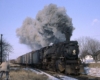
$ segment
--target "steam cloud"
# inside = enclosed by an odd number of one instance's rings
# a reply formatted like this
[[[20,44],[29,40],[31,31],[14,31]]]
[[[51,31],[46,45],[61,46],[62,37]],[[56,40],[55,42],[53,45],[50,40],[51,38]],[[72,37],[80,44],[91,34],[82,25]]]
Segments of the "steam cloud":
[[[51,4],[47,6],[45,6],[43,10],[39,11],[36,17],[36,19],[29,18],[29,17],[25,19],[21,27],[16,30],[17,34],[17,35],[19,38],[20,42],[29,46],[32,50],[36,50],[41,48],[42,47],[48,46],[52,41],[52,43],[56,43],[68,40],[66,38],[66,36],[71,36],[73,29],[74,29],[72,24],[72,20],[66,13],[66,12],[65,8],[61,7],[57,7],[57,5]]]

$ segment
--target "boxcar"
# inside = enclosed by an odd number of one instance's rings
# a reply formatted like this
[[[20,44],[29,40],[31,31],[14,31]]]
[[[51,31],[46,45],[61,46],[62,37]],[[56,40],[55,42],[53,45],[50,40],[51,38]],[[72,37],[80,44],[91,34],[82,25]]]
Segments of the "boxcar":
[[[33,64],[38,64],[40,61],[40,55],[39,50],[34,51],[36,52],[32,52],[31,56],[32,54],[32,60]]]

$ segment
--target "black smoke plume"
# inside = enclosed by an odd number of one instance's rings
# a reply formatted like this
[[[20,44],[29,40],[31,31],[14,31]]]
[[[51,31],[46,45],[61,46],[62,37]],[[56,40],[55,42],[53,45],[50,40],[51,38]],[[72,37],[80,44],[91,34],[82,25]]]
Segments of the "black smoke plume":
[[[19,38],[20,42],[27,45],[32,48],[32,50],[40,49],[42,47],[48,46],[51,42],[54,43],[63,42],[61,41],[66,41],[68,38],[69,35],[71,37],[73,29],[74,29],[72,24],[72,20],[66,13],[66,11],[64,7],[57,7],[57,5],[51,4],[49,5],[44,7],[44,9],[38,12],[37,16],[36,14],[36,19],[29,18],[29,17],[25,19],[21,27],[16,30],[17,34],[17,35]]]

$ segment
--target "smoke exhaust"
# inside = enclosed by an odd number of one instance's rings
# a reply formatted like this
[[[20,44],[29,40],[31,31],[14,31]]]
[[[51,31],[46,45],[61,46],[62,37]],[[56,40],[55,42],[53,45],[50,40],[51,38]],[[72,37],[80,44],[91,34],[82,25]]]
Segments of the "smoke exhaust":
[[[51,42],[54,43],[62,42],[65,41],[69,41],[72,34],[72,32],[74,28],[72,23],[72,19],[66,14],[66,11],[64,7],[56,7],[58,6],[54,4],[50,4],[50,5],[44,7],[44,9],[38,12],[37,16],[36,14],[36,19],[35,19],[28,17],[25,19],[21,27],[16,30],[17,36],[19,37],[20,43],[22,43],[28,45],[32,50],[36,50],[41,48],[42,47],[48,46]]]

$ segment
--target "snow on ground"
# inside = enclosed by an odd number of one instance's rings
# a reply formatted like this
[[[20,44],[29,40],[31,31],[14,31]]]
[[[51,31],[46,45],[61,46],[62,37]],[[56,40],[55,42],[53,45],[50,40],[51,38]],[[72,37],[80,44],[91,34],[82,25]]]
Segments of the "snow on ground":
[[[59,75],[60,79],[61,80],[79,80],[77,79],[66,76],[62,75]],[[58,80],[58,79],[57,78],[57,80]]]
[[[85,60],[85,63],[95,63],[95,61],[91,59],[87,59],[89,60]]]
[[[57,75],[56,77],[52,76],[47,73],[44,72],[40,70],[37,69],[32,69],[32,68],[23,68],[24,70],[30,70],[36,73],[36,74],[44,74],[47,75],[49,77],[48,80],[77,80],[78,79],[72,78],[67,76],[64,76],[64,75]],[[100,77],[100,68],[89,68],[89,67],[85,67],[84,69],[85,69],[85,71],[87,75],[95,76],[95,77]],[[17,68],[14,69],[17,70]],[[56,78],[57,77],[57,78]]]
[[[60,79],[57,78],[46,73],[40,70],[37,70],[29,68],[25,69],[27,68],[23,68],[26,70],[30,70],[38,74],[44,74],[48,76],[50,78],[47,80],[77,80],[77,79],[66,76],[62,75],[58,75],[58,76]]]
[[[95,76],[96,77],[100,77],[100,68],[96,67],[97,68],[92,68],[86,67],[84,68],[87,75]],[[83,61],[86,63],[95,63],[95,62],[92,57],[87,56],[85,60]],[[99,63],[100,63],[100,61],[96,62]]]
[[[100,77],[100,68],[92,68],[87,67],[83,68],[85,69],[87,75],[95,76],[96,77]]]

